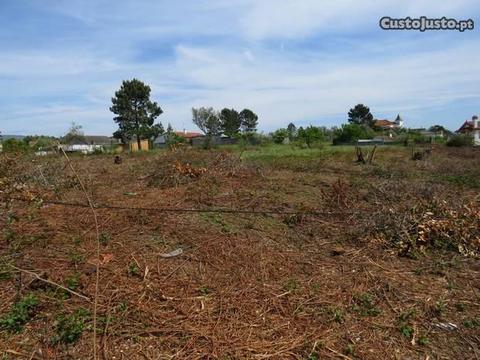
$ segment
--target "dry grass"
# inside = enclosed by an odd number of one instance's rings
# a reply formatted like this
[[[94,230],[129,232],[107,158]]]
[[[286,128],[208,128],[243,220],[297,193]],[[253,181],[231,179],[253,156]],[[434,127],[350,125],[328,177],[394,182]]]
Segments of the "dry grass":
[[[245,151],[241,161],[237,152],[181,150],[174,152],[125,156],[121,165],[115,165],[109,156],[73,157],[73,162],[94,203],[131,207],[209,208],[214,207],[258,210],[299,211],[298,215],[259,215],[212,213],[170,213],[150,211],[97,209],[101,246],[98,309],[98,348],[105,359],[168,359],[172,358],[257,359],[271,358],[318,359],[331,358],[372,359],[479,358],[480,339],[480,263],[475,256],[480,243],[477,182],[480,165],[479,151],[437,148],[426,161],[411,162],[408,148],[380,148],[374,165],[355,165],[354,149],[289,150],[288,155],[262,148]],[[0,330],[0,355],[6,358],[83,359],[92,358],[92,316],[70,317],[77,320],[69,331],[80,328],[80,339],[70,344],[57,340],[60,315],[69,316],[80,309],[93,310],[91,302],[17,272],[9,264],[26,269],[93,299],[95,294],[96,236],[90,209],[45,204],[49,200],[86,203],[63,158],[11,159],[1,156],[0,167],[3,237],[0,241],[0,318],[8,315],[13,303],[32,292],[39,300],[35,313],[18,334]],[[316,208],[344,214],[313,216],[300,213]],[[450,322],[459,326],[454,332],[440,329],[435,324]],[[160,255],[182,247],[183,254],[167,259]],[[465,245],[469,254],[459,252],[459,245]],[[12,200],[18,197],[32,199],[28,202]]]

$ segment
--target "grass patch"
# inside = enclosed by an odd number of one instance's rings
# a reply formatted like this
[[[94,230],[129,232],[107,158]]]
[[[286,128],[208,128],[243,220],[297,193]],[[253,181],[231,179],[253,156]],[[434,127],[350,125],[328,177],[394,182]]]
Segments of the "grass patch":
[[[10,332],[16,333],[21,331],[26,323],[35,315],[35,311],[38,304],[38,299],[33,295],[27,295],[14,304],[12,308],[9,313],[0,318],[0,329],[4,329]]]

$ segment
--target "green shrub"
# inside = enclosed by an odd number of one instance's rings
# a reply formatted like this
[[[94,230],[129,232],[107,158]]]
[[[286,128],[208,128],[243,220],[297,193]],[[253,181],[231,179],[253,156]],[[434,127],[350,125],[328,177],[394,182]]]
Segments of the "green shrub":
[[[89,316],[89,312],[84,309],[79,309],[72,314],[67,315],[63,314],[58,317],[55,325],[56,334],[53,340],[54,343],[61,343],[68,344],[75,343],[80,337],[82,333],[85,328],[85,324]]]
[[[289,133],[287,129],[282,128],[277,130],[276,130],[272,135],[273,142],[277,144],[281,144],[283,143],[285,139],[289,138],[290,133]]]
[[[446,145],[452,147],[470,147],[474,145],[474,140],[472,136],[464,134],[456,134],[452,136],[447,140]]]
[[[30,149],[27,143],[23,141],[14,139],[12,138],[13,139],[8,139],[2,142],[3,151],[5,152],[12,153],[26,152]]]
[[[14,304],[10,312],[3,316],[0,320],[0,329],[4,329],[10,332],[20,332],[25,324],[33,317],[35,313],[35,309],[38,304],[38,299],[33,295],[27,295]]]
[[[360,139],[370,139],[374,137],[375,133],[369,128],[365,126],[356,124],[343,124],[340,129],[335,130],[334,135],[333,141],[334,145],[345,143],[350,143],[355,142]]]

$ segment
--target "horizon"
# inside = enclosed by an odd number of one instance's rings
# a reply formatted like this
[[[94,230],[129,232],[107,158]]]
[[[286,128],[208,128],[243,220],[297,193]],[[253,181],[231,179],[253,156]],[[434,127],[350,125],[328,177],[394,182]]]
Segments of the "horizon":
[[[479,18],[480,8],[473,0],[461,0],[447,5],[432,1],[389,1],[379,5],[371,0],[361,3],[350,0],[322,3],[314,0],[292,1],[215,0],[172,3],[165,1],[146,1],[140,6],[133,0],[117,3],[110,0],[61,2],[48,0],[41,3],[30,0],[4,0],[0,5],[2,57],[0,61],[0,132],[5,135],[46,135],[59,137],[66,133],[72,122],[82,125],[85,135],[111,135],[117,127],[109,110],[111,98],[124,80],[138,77],[152,88],[151,97],[165,112],[156,119],[166,128],[170,122],[175,130],[199,131],[191,121],[191,107],[250,109],[259,115],[259,130],[268,133],[293,123],[297,126],[339,126],[347,121],[347,111],[359,103],[367,104],[375,118],[392,120],[400,113],[407,128],[428,128],[435,124],[454,131],[480,111],[480,63],[474,59],[480,43],[477,31],[385,31],[380,28],[379,21],[383,16],[400,17],[447,17],[462,20]]]

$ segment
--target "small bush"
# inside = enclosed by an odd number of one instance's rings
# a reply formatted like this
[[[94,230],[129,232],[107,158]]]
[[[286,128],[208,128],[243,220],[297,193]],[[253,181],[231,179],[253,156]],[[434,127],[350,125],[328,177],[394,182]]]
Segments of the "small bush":
[[[4,329],[10,332],[20,332],[25,324],[33,317],[35,313],[35,309],[38,304],[38,299],[33,295],[27,295],[14,304],[10,312],[1,318],[0,319],[0,329]]]
[[[446,145],[450,147],[470,147],[474,145],[474,140],[472,136],[464,134],[456,134],[451,137],[447,140]]]
[[[369,128],[362,125],[354,124],[345,124],[339,129],[334,132],[333,144],[336,145],[343,143],[350,143],[355,142],[360,139],[370,139],[374,137],[375,133]]]
[[[75,343],[80,337],[82,333],[85,328],[85,324],[88,318],[89,314],[88,310],[83,309],[79,309],[72,314],[67,315],[63,314],[58,317],[55,325],[56,334],[53,340],[54,343],[61,343],[68,344]]]

